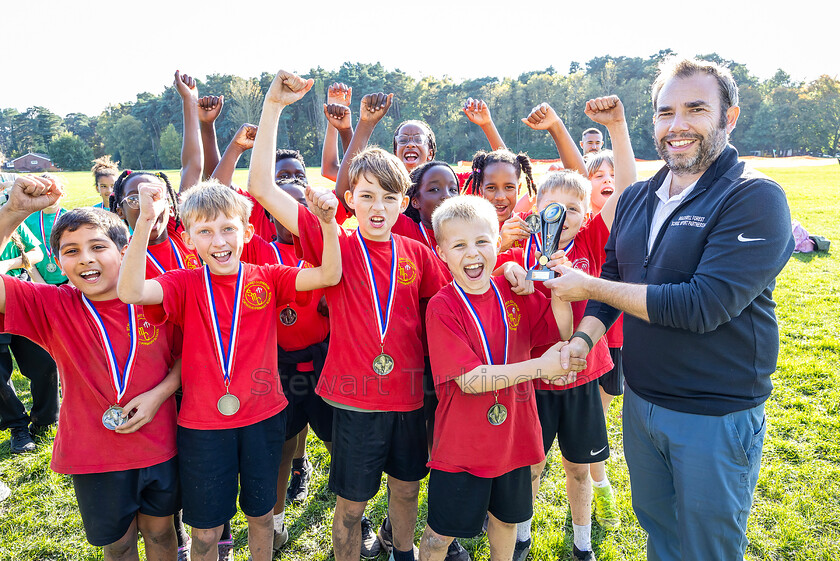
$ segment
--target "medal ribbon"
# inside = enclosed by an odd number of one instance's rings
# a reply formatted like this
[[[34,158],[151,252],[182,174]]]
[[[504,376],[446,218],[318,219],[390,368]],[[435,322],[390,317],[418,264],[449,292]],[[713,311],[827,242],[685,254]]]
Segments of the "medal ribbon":
[[[127,389],[135,364],[137,344],[137,322],[134,305],[128,304],[130,344],[129,354],[124,368],[119,368],[114,350],[108,334],[100,315],[87,297],[82,295],[83,303],[92,317],[98,329],[100,340],[105,351],[106,359],[111,375],[111,383],[115,393],[117,406],[119,404]]]
[[[529,266],[528,263],[530,259],[531,251],[533,245],[536,245],[536,250],[542,252],[541,243],[537,234],[531,234],[526,243],[524,258],[524,265],[527,271],[536,268],[538,262],[534,254],[533,264]],[[570,252],[574,245],[574,239],[572,239],[568,245],[563,250],[566,255]]]
[[[366,272],[370,283],[372,300],[377,312],[376,317],[380,338],[381,346],[384,347],[385,338],[390,321],[396,287],[397,265],[395,241],[392,235],[390,237],[391,251],[391,268],[389,282],[388,301],[384,310],[382,304],[379,299],[376,282],[368,249],[364,240],[357,230],[356,235],[359,240]]]
[[[279,265],[285,265],[278,247],[277,248],[276,241],[270,244],[274,252]],[[304,263],[304,259],[300,259],[296,265],[298,268],[302,268]]]
[[[427,245],[434,253],[440,260],[440,257],[436,249],[435,244],[432,243],[430,237],[421,221],[418,225],[421,232],[425,240]]]
[[[236,349],[236,344],[241,316],[241,305],[243,289],[243,268],[241,262],[237,274],[234,305],[232,315],[232,321],[228,341],[227,349],[225,349],[219,324],[210,275],[209,268],[205,266],[204,271],[204,278],[209,307],[211,312],[210,317],[214,336],[213,340],[214,346],[224,379],[226,389],[229,385]]]
[[[461,287],[453,280],[452,283],[456,289],[457,293],[465,304],[475,324],[480,336],[482,346],[486,359],[490,365],[495,365],[489,346],[487,334],[479,317],[474,307]],[[491,278],[491,285],[495,293],[499,306],[505,327],[505,341],[504,364],[508,364],[509,336],[509,326],[505,306],[499,291],[494,281]]]
[[[52,253],[49,241],[47,238],[46,233],[44,221],[44,212],[40,210],[39,218],[41,238],[44,243],[45,251],[48,259],[52,259]],[[54,216],[53,226],[60,216],[62,209],[58,209]]]
[[[173,252],[175,256],[177,264],[179,269],[185,269],[184,260],[172,239],[168,238],[170,244]],[[152,263],[155,268],[162,274],[168,272],[159,261],[153,256],[151,252],[147,248],[147,257]]]

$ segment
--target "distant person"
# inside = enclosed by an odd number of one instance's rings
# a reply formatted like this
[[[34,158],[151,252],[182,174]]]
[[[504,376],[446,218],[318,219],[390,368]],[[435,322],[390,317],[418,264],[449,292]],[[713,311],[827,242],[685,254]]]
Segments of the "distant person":
[[[120,174],[119,167],[119,162],[113,162],[108,154],[95,160],[91,172],[93,173],[95,182],[94,185],[102,201],[94,204],[94,208],[102,208],[106,210],[110,209],[110,196],[113,190],[114,184]]]
[[[596,128],[590,128],[583,131],[580,143],[580,147],[585,155],[591,153],[596,153],[602,150],[604,145],[603,136],[602,132]]]

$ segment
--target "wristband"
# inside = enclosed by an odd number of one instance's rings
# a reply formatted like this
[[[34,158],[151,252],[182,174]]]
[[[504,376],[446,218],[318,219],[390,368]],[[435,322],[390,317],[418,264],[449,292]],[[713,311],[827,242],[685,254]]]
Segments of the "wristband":
[[[594,344],[591,338],[584,332],[580,331],[575,331],[570,338],[570,340],[575,337],[581,338],[588,346],[590,352],[594,348]]]

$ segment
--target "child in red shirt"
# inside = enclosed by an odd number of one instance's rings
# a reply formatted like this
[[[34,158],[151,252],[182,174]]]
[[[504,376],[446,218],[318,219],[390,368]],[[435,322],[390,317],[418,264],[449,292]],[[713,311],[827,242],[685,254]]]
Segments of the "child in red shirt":
[[[278,388],[276,344],[277,309],[296,299],[306,300],[309,296],[297,293],[338,283],[341,273],[334,215],[338,202],[331,193],[306,192],[324,230],[326,266],[306,269],[278,265],[258,266],[240,263],[244,244],[253,236],[253,227],[248,223],[251,207],[247,199],[215,181],[200,184],[184,194],[180,210],[185,229],[182,237],[189,248],[195,249],[206,265],[200,269],[171,271],[153,280],[144,280],[145,254],[150,232],[167,204],[161,185],[149,181],[139,185],[140,214],[121,269],[119,290],[122,301],[143,304],[151,321],[159,324],[168,319],[177,325],[189,326],[184,347],[183,399],[178,421],[178,438],[185,523],[193,527],[192,559],[214,558],[223,523],[235,514],[237,493],[249,526],[249,547],[255,561],[268,561],[272,555],[273,526],[272,517],[281,449],[285,435],[285,398]]]
[[[0,330],[25,336],[46,349],[58,363],[63,395],[51,466],[55,472],[71,474],[88,542],[103,547],[105,560],[137,555],[137,531],[143,532],[147,558],[175,559],[177,546],[172,514],[178,510],[179,494],[176,452],[174,391],[179,387],[180,368],[175,349],[180,349],[180,335],[171,324],[152,327],[139,307],[125,305],[117,299],[117,282],[122,251],[129,234],[117,216],[103,209],[79,208],[62,214],[53,226],[49,242],[70,284],[58,286],[21,282],[6,276],[0,284]],[[21,175],[16,181],[8,203],[0,211],[0,241],[5,241],[26,216],[58,202],[63,191],[48,179]]]
[[[344,275],[339,284],[325,291],[330,309],[342,312],[330,314],[331,332],[330,351],[316,392],[334,406],[334,433],[329,486],[338,495],[332,533],[336,560],[358,559],[361,539],[360,524],[365,505],[379,490],[382,471],[388,472],[390,492],[389,516],[392,522],[395,560],[413,559],[413,531],[416,519],[419,481],[428,473],[422,386],[423,360],[420,300],[432,296],[443,283],[436,257],[428,248],[416,242],[391,233],[392,226],[409,202],[404,196],[410,182],[403,166],[394,156],[380,149],[367,149],[341,165],[348,165],[351,189],[344,194],[345,203],[354,211],[360,227],[355,233],[341,232],[340,241]],[[321,262],[321,235],[310,212],[274,186],[271,169],[278,119],[283,107],[297,101],[311,88],[312,82],[280,70],[267,92],[251,163],[248,191],[285,227],[300,238],[303,258],[315,264]],[[374,449],[357,445],[361,438],[382,444]]]
[[[538,358],[530,359],[532,348],[568,339],[572,330],[572,314],[570,304],[535,293],[525,296],[516,295],[505,281],[491,276],[496,262],[497,218],[492,204],[478,197],[464,196],[446,200],[432,215],[440,256],[445,260],[454,280],[429,301],[426,320],[431,362],[439,403],[436,413],[434,442],[430,462],[428,521],[421,543],[420,560],[442,560],[453,537],[472,537],[480,532],[486,513],[490,512],[488,531],[492,550],[502,559],[512,557],[517,523],[531,517],[532,508],[530,464],[544,460],[532,383],[537,377],[563,384],[570,373],[560,370],[559,350],[566,342],[557,343]]]

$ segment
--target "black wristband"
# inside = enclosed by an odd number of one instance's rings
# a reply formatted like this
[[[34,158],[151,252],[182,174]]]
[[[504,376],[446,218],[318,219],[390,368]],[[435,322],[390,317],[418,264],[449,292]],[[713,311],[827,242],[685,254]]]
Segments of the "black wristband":
[[[569,339],[576,337],[580,338],[585,341],[589,348],[590,352],[594,346],[592,339],[584,332],[580,331],[575,331]]]

